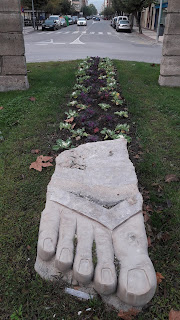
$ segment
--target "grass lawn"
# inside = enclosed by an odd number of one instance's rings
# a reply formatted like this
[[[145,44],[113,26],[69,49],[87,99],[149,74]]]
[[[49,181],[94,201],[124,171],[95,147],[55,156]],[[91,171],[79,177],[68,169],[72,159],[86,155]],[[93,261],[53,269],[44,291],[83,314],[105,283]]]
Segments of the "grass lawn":
[[[27,91],[0,93],[0,197],[0,214],[1,224],[0,237],[1,251],[0,268],[1,280],[0,309],[0,319],[30,320],[51,319],[91,319],[95,320],[118,319],[117,313],[104,306],[100,299],[83,302],[64,294],[65,283],[50,283],[43,280],[34,271],[40,214],[44,207],[47,185],[55,167],[44,168],[41,172],[29,169],[30,164],[36,160],[37,154],[32,153],[32,149],[39,149],[44,156],[56,154],[51,148],[60,135],[59,126],[60,121],[64,121],[64,113],[67,109],[67,104],[75,82],[75,74],[79,61],[68,62],[42,63],[28,64],[28,76],[31,88]],[[180,148],[179,138],[180,100],[180,88],[163,88],[158,85],[159,65],[132,62],[114,61],[122,93],[126,100],[132,125],[139,151],[135,154],[133,146],[129,144],[129,151],[131,159],[135,165],[139,181],[139,186],[144,198],[144,213],[147,221],[146,228],[149,239],[149,253],[156,271],[162,274],[164,278],[159,285],[155,296],[142,312],[134,319],[145,320],[167,320],[171,309],[180,310],[180,303],[179,276],[180,272],[178,255],[179,227],[180,223],[179,212],[180,193],[178,195],[178,181],[165,182],[166,176],[171,175],[168,180],[177,180],[178,172]],[[80,309],[83,313],[78,316]],[[84,311],[91,307],[91,311]]]

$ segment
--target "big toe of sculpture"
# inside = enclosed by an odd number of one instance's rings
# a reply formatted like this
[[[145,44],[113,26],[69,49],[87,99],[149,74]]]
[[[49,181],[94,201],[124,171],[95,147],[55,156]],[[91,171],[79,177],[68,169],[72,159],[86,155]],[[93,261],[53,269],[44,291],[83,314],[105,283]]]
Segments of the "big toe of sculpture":
[[[93,143],[82,145],[75,149],[63,152],[57,157],[56,168],[48,187],[46,206],[42,213],[39,234],[37,259],[35,269],[46,277],[45,273],[40,272],[40,261],[49,261],[45,272],[52,275],[59,270],[64,274],[71,269],[73,270],[73,278],[78,281],[80,285],[86,285],[92,281],[94,288],[98,293],[108,295],[117,291],[117,296],[126,303],[135,306],[145,305],[153,297],[156,287],[156,278],[153,266],[149,258],[147,250],[147,242],[142,213],[142,197],[137,188],[137,180],[134,168],[128,156],[125,138],[123,138],[118,140]],[[92,253],[95,243],[98,264],[94,267]],[[120,264],[120,272],[117,276],[114,262],[115,255]],[[75,236],[78,240],[75,247]],[[53,264],[54,272],[50,271]]]

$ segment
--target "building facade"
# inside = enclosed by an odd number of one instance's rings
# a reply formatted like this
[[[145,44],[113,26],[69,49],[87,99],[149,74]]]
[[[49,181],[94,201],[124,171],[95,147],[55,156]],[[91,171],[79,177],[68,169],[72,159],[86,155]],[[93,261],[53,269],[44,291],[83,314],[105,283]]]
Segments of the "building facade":
[[[141,18],[141,23],[142,27],[147,28],[153,30],[157,30],[159,16],[160,1],[161,0],[158,0],[159,3],[155,4],[152,4],[148,7],[142,11]],[[162,7],[162,14],[161,18],[160,23],[164,28],[167,14],[168,2],[167,0],[163,0]]]

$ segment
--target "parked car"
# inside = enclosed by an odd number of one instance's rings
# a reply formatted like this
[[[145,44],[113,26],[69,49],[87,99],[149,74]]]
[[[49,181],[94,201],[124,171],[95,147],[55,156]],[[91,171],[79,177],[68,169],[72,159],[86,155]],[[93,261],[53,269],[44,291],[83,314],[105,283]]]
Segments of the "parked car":
[[[72,18],[68,17],[69,25],[72,25],[73,23],[73,22]]]
[[[111,25],[115,30],[116,27],[117,17],[114,17],[111,21]]]
[[[81,26],[87,26],[87,21],[84,17],[80,17],[77,21],[77,25],[79,26],[83,25]]]
[[[72,16],[73,23],[76,24],[78,19],[78,16]]]
[[[45,29],[49,30],[53,30],[54,31],[59,29],[59,27],[56,22],[51,19],[49,19],[45,20],[45,21],[42,25],[42,31],[47,30]]]
[[[64,17],[60,17],[60,21],[61,27],[67,27],[67,23]]]
[[[48,16],[50,17],[47,19],[52,20],[55,22],[56,22],[60,29],[61,24],[60,20],[60,16],[56,15],[50,15],[52,16]]]
[[[117,22],[121,20],[129,20],[127,16],[117,16]]]
[[[130,23],[128,20],[119,20],[116,24],[116,29],[117,33],[119,31],[126,31],[131,32],[132,30]]]

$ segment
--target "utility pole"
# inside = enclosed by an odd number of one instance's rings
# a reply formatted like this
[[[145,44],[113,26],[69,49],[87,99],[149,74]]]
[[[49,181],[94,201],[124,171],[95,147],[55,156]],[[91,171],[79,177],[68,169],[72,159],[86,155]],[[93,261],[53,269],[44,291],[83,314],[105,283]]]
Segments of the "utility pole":
[[[35,29],[35,21],[34,8],[34,4],[33,0],[32,1],[32,13],[33,25],[34,31]]]
[[[159,14],[158,21],[157,33],[156,38],[156,42],[158,42],[159,38],[159,34],[160,24],[162,12],[162,4],[163,0],[160,0]]]

